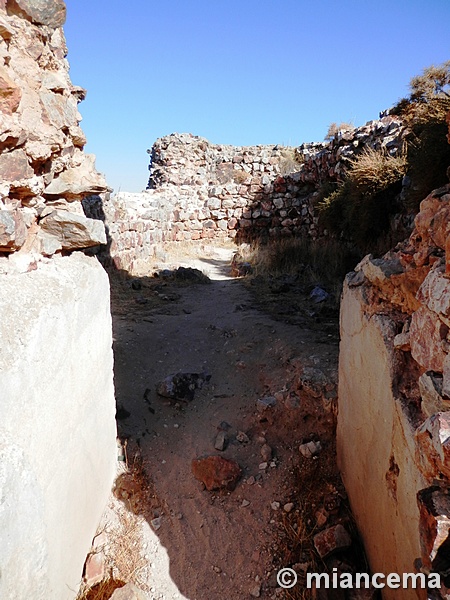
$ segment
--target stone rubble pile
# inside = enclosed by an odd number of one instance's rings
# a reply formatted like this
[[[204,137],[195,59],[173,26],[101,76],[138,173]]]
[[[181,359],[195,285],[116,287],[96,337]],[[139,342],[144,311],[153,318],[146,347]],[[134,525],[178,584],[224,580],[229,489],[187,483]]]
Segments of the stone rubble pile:
[[[173,134],[157,140],[152,149],[148,190],[139,194],[119,193],[103,201],[104,216],[111,240],[109,252],[117,268],[140,274],[144,272],[149,258],[154,256],[161,244],[182,241],[235,238],[240,241],[300,234],[315,239],[324,233],[319,231],[317,211],[315,207],[321,185],[340,180],[352,159],[364,148],[384,149],[394,155],[401,149],[405,130],[400,120],[388,115],[360,127],[340,133],[329,142],[304,144],[298,148],[287,148],[279,145],[242,147],[212,144],[203,138],[189,134]],[[90,201],[94,206],[98,201],[94,198]],[[95,216],[88,206],[87,213]]]

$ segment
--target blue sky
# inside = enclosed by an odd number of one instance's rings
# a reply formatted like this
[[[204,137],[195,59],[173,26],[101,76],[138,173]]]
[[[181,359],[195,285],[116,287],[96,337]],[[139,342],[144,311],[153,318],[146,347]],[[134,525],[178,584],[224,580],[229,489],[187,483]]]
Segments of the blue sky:
[[[148,177],[148,156],[146,152],[157,138],[175,132],[188,132],[205,137],[215,143],[242,145],[269,144],[298,145],[305,141],[322,141],[331,122],[351,121],[357,126],[377,117],[380,112],[408,93],[409,80],[427,66],[450,59],[448,27],[450,16],[450,0],[204,0],[130,0],[126,3],[108,0],[67,0],[66,34],[72,82],[88,89],[87,99],[79,106],[83,118],[82,125],[88,140],[86,151],[97,155],[97,168],[106,175],[109,185],[117,191],[138,191],[145,189]]]

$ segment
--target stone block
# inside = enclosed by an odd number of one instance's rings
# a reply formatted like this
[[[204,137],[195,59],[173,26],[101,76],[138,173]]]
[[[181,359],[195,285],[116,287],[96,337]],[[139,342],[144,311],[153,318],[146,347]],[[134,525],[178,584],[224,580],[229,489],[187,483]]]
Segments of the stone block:
[[[415,225],[417,232],[421,235],[423,240],[430,241],[439,248],[445,249],[447,236],[447,225],[450,220],[450,194],[448,193],[450,186],[433,191],[420,205],[420,211],[415,219]]]
[[[106,238],[105,227],[102,221],[91,219],[71,212],[60,210],[56,210],[41,220],[40,224],[44,232],[52,236],[58,240],[62,248],[66,250],[72,250],[90,247],[102,244],[106,244]]]
[[[62,196],[72,198],[83,197],[87,195],[95,194],[99,194],[110,191],[106,184],[104,177],[95,170],[95,156],[91,155],[83,155],[81,163],[79,166],[66,169],[59,176],[54,178],[47,186],[44,191],[46,197]]]
[[[11,252],[20,248],[24,244],[26,237],[26,229],[21,212],[18,210],[0,210],[0,252]]]
[[[109,288],[108,277],[96,259],[74,252],[70,257],[57,257],[47,262],[39,262],[36,269],[25,273],[12,273],[0,276],[0,383],[2,411],[0,446],[0,528],[4,542],[0,546],[0,598],[18,599],[73,600],[80,582],[84,563],[111,489],[116,467],[116,437],[111,320],[109,306]]]
[[[421,548],[422,552],[421,559],[422,565],[426,570],[435,571],[447,570],[450,566],[450,561],[447,550],[450,527],[450,497],[449,488],[433,486],[422,490],[418,493],[417,498],[420,514]]]

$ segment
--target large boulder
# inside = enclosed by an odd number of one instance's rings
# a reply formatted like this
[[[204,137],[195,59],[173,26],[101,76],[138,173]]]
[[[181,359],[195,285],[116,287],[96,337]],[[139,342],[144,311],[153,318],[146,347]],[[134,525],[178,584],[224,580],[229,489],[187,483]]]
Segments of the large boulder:
[[[79,252],[67,257],[57,256],[50,261],[34,263],[32,271],[0,274],[0,399],[1,414],[0,435],[0,598],[7,600],[73,600],[81,579],[84,562],[109,495],[115,473],[116,457],[116,438],[111,319],[109,308],[109,288],[108,277],[96,259]]]

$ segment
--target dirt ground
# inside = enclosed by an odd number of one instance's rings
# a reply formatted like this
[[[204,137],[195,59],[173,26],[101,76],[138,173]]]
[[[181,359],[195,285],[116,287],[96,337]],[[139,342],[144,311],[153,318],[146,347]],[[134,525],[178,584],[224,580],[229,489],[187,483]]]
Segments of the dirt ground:
[[[299,563],[301,569],[324,566],[314,551],[312,540],[315,532],[337,520],[323,508],[328,495],[345,499],[335,464],[334,436],[338,343],[336,318],[319,318],[320,307],[290,286],[272,286],[264,293],[258,282],[250,284],[230,276],[231,249],[210,249],[206,259],[180,258],[163,266],[169,270],[181,265],[199,268],[211,278],[209,283],[179,281],[166,272],[156,279],[114,280],[112,293],[118,433],[124,447],[128,471],[119,476],[106,522],[137,518],[129,560],[138,555],[129,578],[139,584],[150,599],[239,600],[246,598],[305,598],[303,590],[284,591],[276,585],[277,569]],[[234,491],[207,491],[191,472],[191,460],[208,455],[220,455],[238,462],[243,474]],[[191,401],[175,401],[157,395],[156,386],[164,377],[177,372],[208,373],[210,379]],[[312,440],[321,442],[321,452],[316,458],[305,458],[299,451],[299,445]],[[224,451],[215,450],[216,435],[225,428],[229,440]],[[295,295],[297,324],[283,307],[290,304]],[[258,399],[274,396],[276,405],[265,408]],[[267,458],[267,445],[273,456]]]

